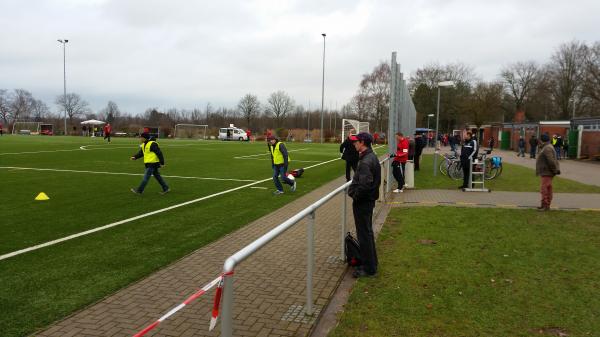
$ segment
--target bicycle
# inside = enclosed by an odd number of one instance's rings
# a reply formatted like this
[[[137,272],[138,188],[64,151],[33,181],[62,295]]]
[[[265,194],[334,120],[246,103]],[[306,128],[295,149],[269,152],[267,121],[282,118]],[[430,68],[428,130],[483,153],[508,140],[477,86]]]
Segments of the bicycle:
[[[502,172],[502,158],[497,156],[493,157],[487,157],[491,154],[492,150],[486,150],[483,154],[479,155],[477,159],[485,163],[484,168],[484,178],[487,180],[491,180],[496,178],[500,176]]]
[[[442,174],[452,179],[457,180],[462,179],[462,171],[461,164],[455,151],[450,154],[445,154],[441,156],[445,159],[439,164],[439,169]]]

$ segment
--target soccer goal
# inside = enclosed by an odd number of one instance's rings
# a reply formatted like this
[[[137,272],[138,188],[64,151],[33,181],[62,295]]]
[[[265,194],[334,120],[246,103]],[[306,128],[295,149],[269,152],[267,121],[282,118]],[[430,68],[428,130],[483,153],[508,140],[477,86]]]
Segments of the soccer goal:
[[[206,139],[207,133],[207,129],[208,125],[186,124],[176,124],[174,132],[174,138],[181,139],[199,139],[203,140]]]
[[[15,121],[13,125],[12,134],[29,135],[39,135],[40,133],[40,128],[41,122],[33,122],[19,121]]]
[[[349,133],[356,134],[360,133],[361,132],[369,132],[369,122],[363,122],[355,120],[349,119],[343,119],[342,122],[342,140],[346,139],[347,138]]]

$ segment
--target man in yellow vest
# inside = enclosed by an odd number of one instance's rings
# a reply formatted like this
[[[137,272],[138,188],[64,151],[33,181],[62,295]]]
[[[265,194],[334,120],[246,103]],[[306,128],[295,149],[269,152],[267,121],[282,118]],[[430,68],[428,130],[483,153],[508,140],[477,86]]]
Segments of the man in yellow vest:
[[[285,145],[281,142],[274,136],[271,135],[267,137],[268,146],[271,157],[273,172],[273,180],[277,189],[273,194],[278,195],[284,193],[282,184],[279,179],[280,175],[283,181],[283,182],[291,186],[291,190],[293,193],[296,189],[296,182],[294,179],[293,181],[288,178],[286,173],[290,159]]]
[[[145,166],[145,173],[142,181],[137,189],[131,187],[131,192],[138,194],[142,194],[151,176],[153,175],[161,186],[162,190],[161,195],[170,192],[170,189],[161,176],[159,172],[159,168],[164,165],[164,157],[156,141],[150,139],[150,135],[145,132],[140,135],[141,146],[138,153],[130,158],[132,161],[143,157]]]

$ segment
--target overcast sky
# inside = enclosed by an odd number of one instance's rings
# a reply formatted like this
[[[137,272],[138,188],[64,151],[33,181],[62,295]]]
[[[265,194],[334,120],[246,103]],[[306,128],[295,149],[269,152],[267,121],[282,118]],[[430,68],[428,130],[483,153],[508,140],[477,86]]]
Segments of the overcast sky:
[[[545,63],[559,44],[574,39],[589,42],[600,40],[600,0],[543,1],[539,0],[470,1],[432,0],[393,1],[353,0],[254,0],[240,1],[146,0],[142,1],[112,0],[0,0],[0,89],[26,88],[37,98],[43,99],[55,112],[54,98],[63,92],[63,49],[57,39],[66,39],[67,91],[79,93],[96,112],[113,99],[125,112],[136,114],[150,107],[204,108],[209,101],[213,106],[235,107],[240,97],[247,93],[256,94],[263,103],[271,92],[284,89],[298,104],[320,106],[323,47],[322,33],[326,33],[325,104],[333,109],[347,103],[356,91],[361,76],[383,60],[389,61],[392,51],[398,51],[398,60],[407,75],[430,62],[446,63],[460,61],[471,65],[484,81],[496,79],[502,66],[512,62],[530,60]]]

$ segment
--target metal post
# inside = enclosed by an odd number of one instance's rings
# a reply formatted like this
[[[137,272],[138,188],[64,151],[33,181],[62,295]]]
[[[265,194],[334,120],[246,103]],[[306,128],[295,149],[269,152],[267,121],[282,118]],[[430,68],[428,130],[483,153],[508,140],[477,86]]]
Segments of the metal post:
[[[322,95],[321,116],[321,124],[320,137],[320,141],[322,144],[324,140],[323,137],[323,124],[324,104],[324,84],[325,64],[325,42],[326,34],[324,33],[322,34],[323,38],[323,57],[322,78]]]
[[[224,276],[222,300],[221,325],[221,337],[233,337],[233,296],[234,292],[233,287],[233,279],[234,275],[228,275]]]
[[[440,87],[438,84],[437,110],[436,119],[436,129],[434,141],[434,156],[433,175],[437,177],[437,146],[439,125],[439,121],[440,101]]]
[[[57,41],[61,43],[63,46],[63,61],[64,89],[64,94],[63,96],[65,112],[64,123],[64,130],[66,136],[68,131],[67,128],[67,108],[66,87],[66,43],[68,43],[68,39],[58,39]]]
[[[312,298],[313,286],[314,252],[314,231],[315,217],[315,213],[313,210],[308,217],[307,226],[307,281],[306,295],[307,299],[306,308],[306,315],[313,315],[313,302]]]
[[[427,132],[426,143],[426,147],[429,147],[428,134],[429,136],[429,125],[430,127],[429,120],[430,118],[428,114],[427,119]]]
[[[347,196],[348,188],[346,187],[342,193],[342,199],[343,197],[342,206],[342,212],[341,233],[341,248],[340,259],[343,261],[345,258],[345,237],[346,233],[347,217]]]

